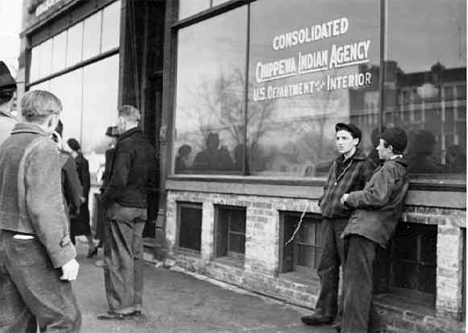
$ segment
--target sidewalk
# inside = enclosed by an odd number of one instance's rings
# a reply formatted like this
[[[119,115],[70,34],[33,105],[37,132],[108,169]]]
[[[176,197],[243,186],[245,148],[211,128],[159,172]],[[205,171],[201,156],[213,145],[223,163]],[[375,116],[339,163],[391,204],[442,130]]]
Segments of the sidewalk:
[[[311,312],[249,293],[222,283],[215,284],[178,271],[158,268],[149,263],[145,264],[144,316],[138,319],[130,319],[119,321],[100,321],[96,319],[97,314],[107,312],[107,307],[104,288],[103,269],[94,265],[95,261],[102,258],[102,248],[97,257],[90,259],[86,258],[87,247],[78,240],[77,249],[79,254],[78,259],[81,265],[78,279],[74,284],[74,289],[80,305],[83,317],[82,333],[119,332],[159,332],[163,333],[214,332],[260,332],[264,333],[283,332],[303,332],[332,333],[336,331],[327,326],[315,328],[303,325],[300,321],[300,316]]]

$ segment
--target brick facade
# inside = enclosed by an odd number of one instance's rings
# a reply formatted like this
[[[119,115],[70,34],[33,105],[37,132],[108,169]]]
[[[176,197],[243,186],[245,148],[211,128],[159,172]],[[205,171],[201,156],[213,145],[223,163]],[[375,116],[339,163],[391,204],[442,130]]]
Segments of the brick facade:
[[[280,215],[281,211],[314,213],[321,214],[316,199],[304,199],[281,197],[195,192],[178,190],[170,190],[167,195],[166,236],[169,257],[173,258],[179,266],[252,291],[274,297],[296,305],[313,308],[317,299],[319,288],[318,276],[312,274],[307,276],[280,272],[280,227]],[[463,307],[463,262],[464,258],[463,247],[466,212],[461,210],[407,206],[402,221],[438,225],[437,244],[437,284],[435,309],[420,312],[376,300],[392,326],[411,331],[424,331],[430,328],[435,331],[458,331],[463,325],[460,320],[464,312]],[[245,255],[243,263],[234,263],[215,257],[215,205],[226,205],[246,208]],[[202,243],[200,252],[182,250],[177,247],[177,208],[178,202],[198,203],[202,205]]]

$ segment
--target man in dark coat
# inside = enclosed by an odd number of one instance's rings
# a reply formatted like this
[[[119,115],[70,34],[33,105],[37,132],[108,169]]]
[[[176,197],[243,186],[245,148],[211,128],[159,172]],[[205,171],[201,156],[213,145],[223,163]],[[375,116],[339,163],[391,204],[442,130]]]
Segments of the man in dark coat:
[[[332,163],[324,189],[324,193],[319,202],[323,217],[322,226],[322,253],[318,267],[318,272],[321,287],[314,314],[302,317],[302,322],[307,325],[321,325],[333,323],[338,314],[339,267],[344,263],[344,246],[343,241],[340,237],[347,224],[351,213],[340,201],[343,194],[353,191],[362,189],[376,166],[358,148],[362,135],[358,127],[353,124],[338,123],[335,127],[336,135],[336,146],[340,156]]]
[[[102,198],[103,204],[107,209],[106,216],[108,225],[104,231],[109,233],[105,238],[104,250],[105,266],[105,287],[109,309],[107,313],[99,315],[97,319],[122,319],[130,316],[141,315],[142,308],[143,274],[143,246],[142,235],[147,218],[147,188],[156,185],[157,173],[156,152],[138,126],[140,118],[140,111],[132,106],[124,105],[119,110],[118,124],[120,135],[114,153],[108,186],[104,190]]]
[[[61,166],[56,145],[50,137],[57,124],[62,107],[60,100],[54,95],[45,91],[36,90],[27,92],[20,103],[24,122],[16,124],[11,134],[3,143],[0,149],[0,313],[0,332],[36,332],[38,327],[41,332],[78,332],[81,325],[81,315],[77,305],[70,281],[75,280],[78,273],[79,265],[75,259],[76,252],[69,236],[68,218],[65,211],[61,186]]]
[[[14,126],[17,122],[16,118],[10,113],[12,103],[17,87],[16,83],[6,65],[3,61],[0,61],[0,144],[9,136]]]
[[[375,171],[363,190],[350,192],[342,196],[341,202],[354,211],[342,236],[345,240],[345,258],[343,288],[344,299],[343,306],[342,333],[355,333],[384,330],[383,324],[378,322],[378,318],[371,318],[377,314],[373,308],[372,295],[373,283],[372,285],[373,265],[376,251],[379,246],[385,248],[394,232],[402,214],[404,199],[408,190],[409,180],[407,169],[408,165],[401,154],[405,150],[407,143],[407,138],[404,130],[397,128],[389,128],[382,133],[377,149],[380,159],[385,161]]]

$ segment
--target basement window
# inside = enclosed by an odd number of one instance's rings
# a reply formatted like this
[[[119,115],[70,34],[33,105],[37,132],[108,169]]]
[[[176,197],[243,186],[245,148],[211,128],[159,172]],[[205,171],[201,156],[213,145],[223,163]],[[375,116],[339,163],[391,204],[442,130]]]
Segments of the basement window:
[[[197,251],[201,251],[201,241],[202,219],[202,204],[181,202],[178,202],[177,210],[178,222],[178,245],[180,248]]]
[[[390,247],[390,271],[389,282],[392,292],[409,294],[418,299],[427,305],[434,306],[436,290],[437,240],[437,226],[411,223],[399,223]]]
[[[281,272],[284,273],[296,271],[303,271],[308,272],[317,270],[322,250],[321,243],[321,223],[322,219],[320,215],[316,214],[305,214],[300,227],[293,238],[294,233],[301,220],[301,213],[286,212],[281,214],[281,248],[280,252],[281,258]]]
[[[246,209],[242,207],[224,206],[216,206],[216,257],[227,257],[242,261],[243,261],[245,252],[246,216]]]

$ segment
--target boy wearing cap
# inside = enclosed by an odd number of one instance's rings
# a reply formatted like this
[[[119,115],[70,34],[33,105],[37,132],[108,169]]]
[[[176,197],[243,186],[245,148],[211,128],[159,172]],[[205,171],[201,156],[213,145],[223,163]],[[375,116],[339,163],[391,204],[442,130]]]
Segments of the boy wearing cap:
[[[11,75],[7,67],[3,61],[0,61],[0,144],[9,136],[13,128],[17,121],[10,113],[12,101],[17,88],[16,82]]]
[[[404,130],[397,128],[389,128],[382,133],[377,149],[380,159],[384,161],[375,171],[363,189],[342,195],[341,202],[354,211],[342,236],[345,241],[345,261],[344,268],[342,332],[348,333],[353,332],[377,331],[384,328],[378,326],[372,301],[372,283],[373,263],[378,245],[385,248],[397,225],[402,213],[404,199],[408,189],[409,181],[407,170],[407,163],[403,158],[402,153],[405,149],[407,144],[407,137]]]
[[[307,325],[318,325],[331,324],[336,318],[338,311],[339,268],[344,262],[344,243],[340,237],[348,222],[351,212],[340,200],[343,194],[363,189],[375,166],[363,153],[358,147],[361,140],[362,134],[358,127],[353,124],[338,123],[335,127],[336,133],[336,146],[340,156],[332,163],[324,189],[324,193],[319,202],[323,217],[322,228],[322,253],[318,267],[318,274],[320,278],[321,289],[314,314],[302,317],[301,321]]]

